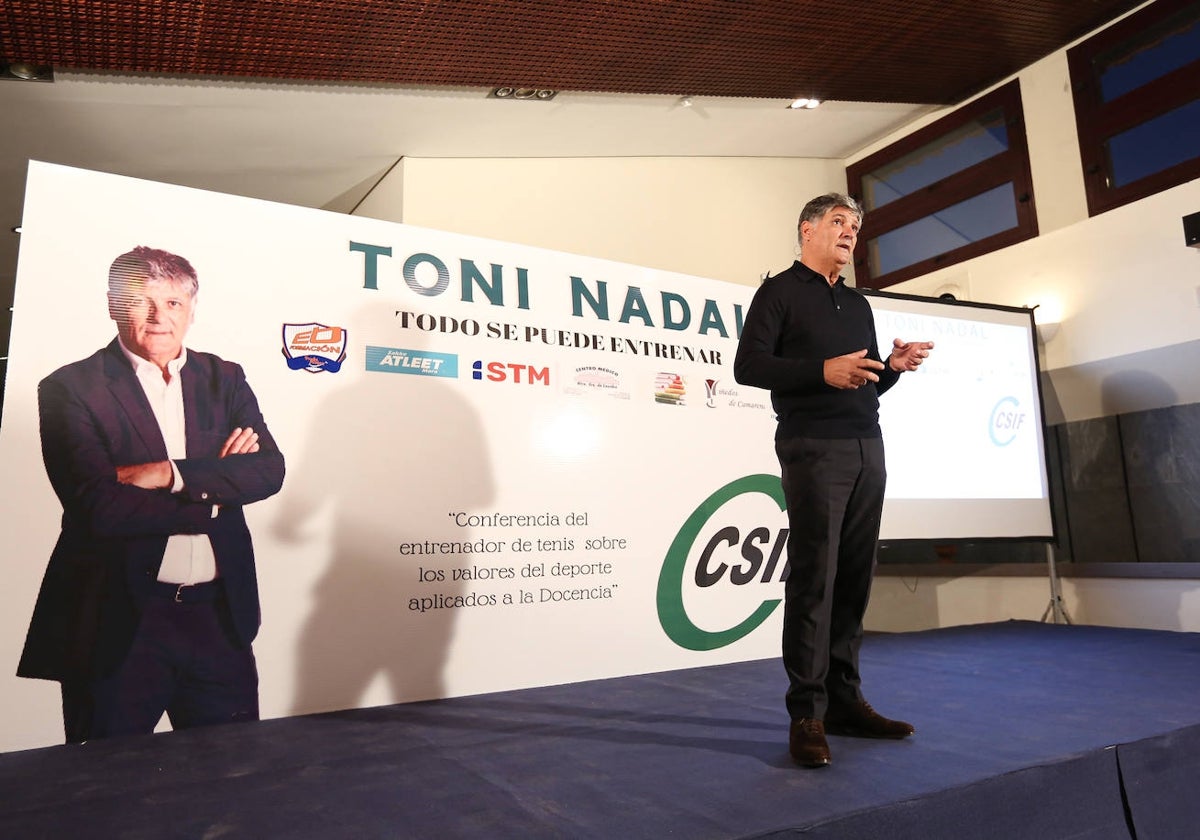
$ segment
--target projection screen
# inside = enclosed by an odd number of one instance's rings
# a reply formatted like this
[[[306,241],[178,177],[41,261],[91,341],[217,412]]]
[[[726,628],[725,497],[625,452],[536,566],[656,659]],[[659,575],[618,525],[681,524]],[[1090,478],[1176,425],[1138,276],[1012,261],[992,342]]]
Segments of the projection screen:
[[[936,348],[917,376],[907,375],[881,398],[880,414],[887,452],[888,487],[881,538],[886,540],[1015,538],[1020,539],[1051,539],[1054,535],[1045,457],[1044,427],[1033,313],[1027,309],[869,292],[883,355],[894,338],[933,340]]]

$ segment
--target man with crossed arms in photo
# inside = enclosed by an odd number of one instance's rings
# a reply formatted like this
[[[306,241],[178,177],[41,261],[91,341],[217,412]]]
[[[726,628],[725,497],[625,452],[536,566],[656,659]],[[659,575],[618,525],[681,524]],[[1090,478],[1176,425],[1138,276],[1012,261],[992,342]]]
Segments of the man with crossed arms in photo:
[[[183,348],[184,337],[194,318],[198,285],[197,274],[186,258],[142,246],[116,258],[108,274],[108,310],[119,334],[108,346],[49,375],[38,386],[43,464],[63,508],[61,532],[44,576],[17,675],[61,682],[66,742],[153,731],[165,711],[175,729],[258,719],[258,676],[251,644],[259,627],[260,611],[252,544],[242,507],[279,492],[286,469],[240,366],[213,355]]]
[[[864,214],[860,205],[847,195],[831,194],[813,199],[804,207],[797,227],[802,256],[787,270],[766,280],[756,292],[747,313],[734,364],[735,379],[741,384],[769,389],[778,424],[775,439],[789,524],[788,571],[784,597],[783,661],[790,682],[785,701],[790,716],[789,751],[799,765],[818,768],[832,762],[826,733],[901,739],[915,732],[911,724],[879,716],[863,698],[858,663],[864,617],[873,576],[885,488],[884,448],[878,420],[878,396],[897,382],[902,372],[916,370],[934,344],[896,340],[887,361],[880,360],[871,308],[863,296],[846,285],[839,272],[851,259]]]

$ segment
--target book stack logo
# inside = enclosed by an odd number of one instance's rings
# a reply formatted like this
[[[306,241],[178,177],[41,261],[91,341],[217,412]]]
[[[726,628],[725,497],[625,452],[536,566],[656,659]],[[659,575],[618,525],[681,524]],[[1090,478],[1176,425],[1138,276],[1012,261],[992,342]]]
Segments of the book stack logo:
[[[678,374],[669,372],[660,372],[655,376],[654,391],[654,399],[656,403],[671,405],[682,406],[686,404],[686,384],[684,378]]]

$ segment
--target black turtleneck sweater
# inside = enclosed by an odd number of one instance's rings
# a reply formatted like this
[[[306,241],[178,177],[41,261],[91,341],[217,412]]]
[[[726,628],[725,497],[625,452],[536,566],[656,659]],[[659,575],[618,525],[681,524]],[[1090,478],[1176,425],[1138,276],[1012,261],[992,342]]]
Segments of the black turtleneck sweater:
[[[877,397],[897,382],[900,374],[885,364],[885,370],[875,371],[881,381],[853,389],[837,389],[824,383],[824,360],[866,349],[868,358],[880,361],[873,316],[868,300],[839,278],[832,287],[824,277],[797,261],[788,269],[766,280],[755,294],[747,312],[734,363],[734,378],[741,384],[769,389],[778,421],[776,437],[849,438],[880,438]]]

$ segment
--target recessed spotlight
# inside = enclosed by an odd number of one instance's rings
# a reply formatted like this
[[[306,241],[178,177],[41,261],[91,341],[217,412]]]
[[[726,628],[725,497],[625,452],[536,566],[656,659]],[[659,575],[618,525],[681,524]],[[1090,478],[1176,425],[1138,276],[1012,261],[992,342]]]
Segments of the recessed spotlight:
[[[16,225],[10,228],[11,232],[18,235],[22,233],[22,225]]]
[[[546,101],[553,99],[557,94],[557,90],[527,86],[519,87],[513,86],[503,86],[492,89],[488,95],[489,98]]]
[[[30,62],[13,61],[15,62],[0,62],[0,78],[17,81],[53,82],[53,68],[48,65],[41,65]]]
[[[788,105],[788,109],[798,110],[801,109],[812,109],[818,107],[820,104],[820,100],[813,98],[798,98]]]

